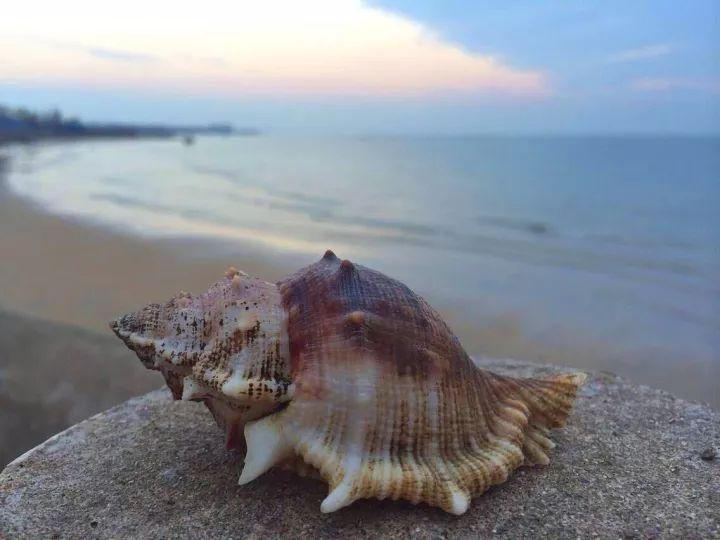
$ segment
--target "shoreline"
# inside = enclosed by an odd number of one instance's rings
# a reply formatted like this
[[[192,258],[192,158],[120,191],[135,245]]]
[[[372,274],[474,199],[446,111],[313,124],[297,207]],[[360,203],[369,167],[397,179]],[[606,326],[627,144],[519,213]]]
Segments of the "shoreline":
[[[221,277],[228,266],[234,266],[269,281],[277,280],[318,258],[272,250],[244,240],[223,240],[208,238],[145,238],[124,233],[93,222],[51,214],[35,203],[11,192],[4,177],[10,160],[4,157],[0,146],[0,253],[10,254],[0,265],[0,309],[39,319],[67,324],[108,335],[107,321],[152,302],[164,302],[182,289],[198,295]],[[522,359],[535,362],[570,365],[576,368],[617,373],[638,383],[666,389],[683,398],[703,401],[720,409],[720,393],[714,383],[720,375],[720,366],[691,358],[677,360],[660,351],[640,350],[621,350],[609,343],[594,342],[579,336],[537,339],[527,333],[521,313],[491,313],[479,320],[466,320],[458,306],[443,304],[432,298],[432,291],[417,291],[435,306],[458,336],[469,354]]]
[[[248,272],[272,281],[297,268],[291,266],[292,257],[269,254],[237,242],[214,241],[210,239],[188,238],[151,239],[132,236],[102,226],[48,213],[38,205],[11,192],[5,181],[10,159],[0,154],[0,241],[0,253],[13,254],[0,265],[0,308],[56,322],[73,324],[89,330],[107,333],[107,321],[154,301],[165,301],[180,290],[188,290],[198,294],[220,278],[228,266],[241,266]]]

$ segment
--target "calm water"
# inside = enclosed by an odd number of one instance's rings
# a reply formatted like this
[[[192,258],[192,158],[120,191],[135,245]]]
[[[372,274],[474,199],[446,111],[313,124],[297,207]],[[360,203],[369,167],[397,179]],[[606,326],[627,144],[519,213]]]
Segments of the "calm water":
[[[17,149],[9,182],[14,190],[34,199],[54,212],[87,218],[144,235],[207,235],[253,242],[276,251],[306,253],[308,263],[330,246],[340,255],[373,266],[403,280],[451,316],[451,324],[474,352],[504,352],[633,374],[648,370],[669,376],[706,377],[717,374],[720,359],[720,138],[299,138],[259,137],[255,138],[201,138],[189,148],[176,141],[92,142]],[[501,341],[515,344],[502,349]]]

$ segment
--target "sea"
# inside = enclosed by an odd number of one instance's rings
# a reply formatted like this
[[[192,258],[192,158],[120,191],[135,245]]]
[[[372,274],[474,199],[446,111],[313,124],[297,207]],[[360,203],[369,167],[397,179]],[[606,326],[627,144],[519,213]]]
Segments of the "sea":
[[[14,147],[8,187],[51,212],[140,236],[205,238],[257,245],[269,253],[292,254],[310,264],[330,247],[339,255],[401,279],[441,310],[471,353],[520,357],[624,374],[638,381],[667,387],[667,380],[680,380],[692,396],[718,402],[720,387],[720,137],[621,136],[555,137],[314,137],[269,135],[252,137],[199,137],[190,146],[177,139],[96,141]]]

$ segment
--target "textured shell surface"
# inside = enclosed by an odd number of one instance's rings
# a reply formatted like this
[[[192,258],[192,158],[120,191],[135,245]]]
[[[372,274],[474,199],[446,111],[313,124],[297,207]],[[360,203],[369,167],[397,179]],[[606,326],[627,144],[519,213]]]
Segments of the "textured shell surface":
[[[276,465],[319,477],[329,484],[329,493],[321,505],[322,512],[333,512],[361,498],[400,499],[437,506],[456,515],[466,512],[472,497],[505,480],[520,465],[546,465],[552,444],[548,430],[564,425],[585,374],[575,373],[557,375],[545,380],[503,377],[476,367],[441,317],[405,285],[374,270],[338,258],[329,250],[321,260],[274,284],[247,276],[233,268],[204,294],[195,296],[182,292],[163,305],[157,303],[111,322],[111,327],[147,367],[161,372],[176,399],[203,401],[226,434],[228,448],[247,449],[239,483],[246,484]]]

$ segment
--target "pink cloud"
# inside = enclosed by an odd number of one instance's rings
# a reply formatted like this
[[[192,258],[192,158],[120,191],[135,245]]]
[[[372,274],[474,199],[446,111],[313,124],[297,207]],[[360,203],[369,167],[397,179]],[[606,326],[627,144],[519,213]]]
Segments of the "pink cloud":
[[[232,96],[265,95],[319,95],[404,96],[444,94],[487,94],[533,97],[549,94],[547,75],[540,70],[514,67],[492,56],[468,51],[446,40],[421,23],[366,4],[360,0],[270,0],[230,3],[219,0],[205,0],[202,10],[181,7],[175,0],[126,0],[118,13],[111,17],[101,3],[78,0],[67,0],[48,10],[36,10],[19,3],[8,20],[0,18],[0,50],[11,50],[14,54],[0,62],[0,79],[31,82],[73,82],[87,85],[227,94]],[[217,58],[220,62],[208,63],[202,58]],[[58,48],[57,43],[73,44]]]
[[[645,78],[639,78],[631,81],[630,86],[633,90],[641,91],[660,92],[676,90],[685,90],[700,91],[714,93],[720,93],[720,79],[682,78],[684,77],[661,77],[657,78],[647,77]]]
[[[623,63],[665,56],[672,53],[675,49],[671,45],[665,44],[657,44],[631,49],[629,49],[613,55],[606,60],[610,63]]]

